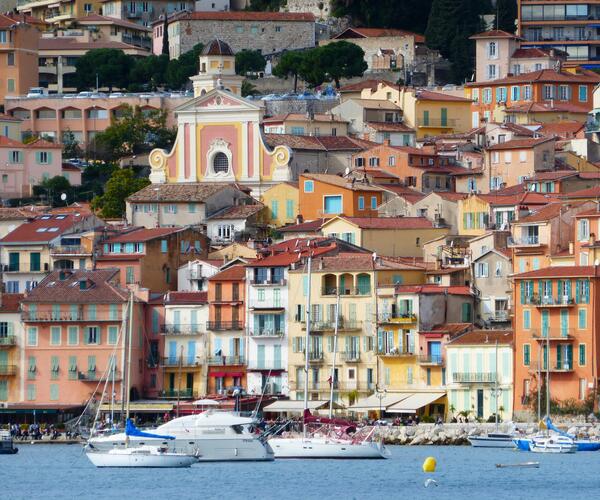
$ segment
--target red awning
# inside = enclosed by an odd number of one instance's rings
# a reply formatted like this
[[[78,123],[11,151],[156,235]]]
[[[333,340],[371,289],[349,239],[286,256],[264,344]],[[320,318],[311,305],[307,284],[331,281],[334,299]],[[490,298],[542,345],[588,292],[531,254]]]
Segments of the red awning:
[[[241,372],[229,372],[231,373],[226,373],[225,376],[234,377],[242,377],[243,375],[243,373]]]
[[[224,372],[212,372],[208,374],[210,375],[208,376],[213,377],[222,377],[226,376],[226,373]]]

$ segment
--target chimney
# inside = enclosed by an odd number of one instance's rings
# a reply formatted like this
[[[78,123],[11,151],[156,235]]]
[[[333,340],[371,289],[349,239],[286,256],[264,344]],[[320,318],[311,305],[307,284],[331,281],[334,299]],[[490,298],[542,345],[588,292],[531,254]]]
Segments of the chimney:
[[[384,146],[390,146],[390,139],[385,139],[383,143]]]
[[[302,214],[298,214],[296,218],[296,224],[302,224],[304,222]]]
[[[321,256],[319,263],[319,270],[323,270],[324,264],[324,260]]]

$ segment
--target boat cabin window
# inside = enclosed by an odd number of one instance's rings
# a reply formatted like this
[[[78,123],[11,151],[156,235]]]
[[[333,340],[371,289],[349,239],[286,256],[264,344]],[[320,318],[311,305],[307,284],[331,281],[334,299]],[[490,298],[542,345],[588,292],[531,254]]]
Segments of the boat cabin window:
[[[242,434],[243,432],[243,427],[240,425],[233,425],[232,428],[235,432],[237,434]]]

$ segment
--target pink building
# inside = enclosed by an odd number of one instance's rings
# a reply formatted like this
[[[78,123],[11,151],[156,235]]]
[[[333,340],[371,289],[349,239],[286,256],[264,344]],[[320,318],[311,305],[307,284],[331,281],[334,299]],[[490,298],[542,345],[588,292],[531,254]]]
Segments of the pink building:
[[[25,144],[0,135],[0,198],[16,198],[30,196],[34,185],[52,177],[62,175],[62,150],[60,145],[39,139],[29,144]]]
[[[93,396],[100,399],[102,387],[99,381],[109,376],[112,384],[111,366],[114,366],[114,375],[116,399],[121,401],[123,376],[126,372],[125,359],[128,342],[122,326],[127,315],[129,292],[118,286],[118,275],[116,270],[72,270],[54,271],[25,296],[22,303],[22,318],[24,330],[23,362],[19,368],[21,378],[24,382],[24,403],[29,409],[50,408],[68,412],[84,405]],[[144,322],[143,303],[136,301],[134,305],[133,330],[131,361],[131,392],[133,398],[141,396],[143,380]]]

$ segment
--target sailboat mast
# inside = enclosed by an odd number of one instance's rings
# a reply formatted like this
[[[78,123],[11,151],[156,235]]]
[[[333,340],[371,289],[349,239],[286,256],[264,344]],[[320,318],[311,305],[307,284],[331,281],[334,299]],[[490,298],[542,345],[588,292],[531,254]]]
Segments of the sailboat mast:
[[[336,382],[335,377],[335,370],[337,349],[338,339],[339,317],[340,299],[340,292],[338,287],[337,292],[335,311],[335,321],[334,336],[333,351],[331,372],[330,381],[330,390],[329,413],[329,418],[331,419],[333,415],[333,406],[334,386]]]
[[[311,316],[311,274],[312,258],[309,250],[307,264],[308,268],[307,281],[307,285],[306,289],[307,293],[305,317],[306,317],[305,351],[304,383],[304,413],[308,408],[308,382],[309,360],[309,344],[310,338]],[[303,423],[303,437],[306,438],[306,427]]]
[[[495,347],[495,366],[496,370],[495,377],[495,385],[494,389],[495,393],[495,428],[498,433],[498,340],[496,340]]]
[[[550,372],[549,368],[550,360],[550,348],[549,341],[550,333],[548,330],[546,333],[546,351],[545,355],[546,363],[546,417],[549,418],[550,414]]]
[[[131,374],[131,353],[132,347],[133,325],[133,291],[130,291],[130,302],[128,310],[129,311],[128,326],[127,331],[128,335],[127,358],[126,398],[126,410],[125,424],[128,420],[130,415],[130,394],[131,380],[130,382]]]

